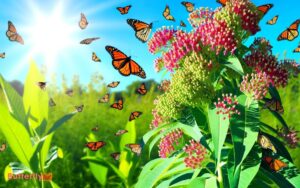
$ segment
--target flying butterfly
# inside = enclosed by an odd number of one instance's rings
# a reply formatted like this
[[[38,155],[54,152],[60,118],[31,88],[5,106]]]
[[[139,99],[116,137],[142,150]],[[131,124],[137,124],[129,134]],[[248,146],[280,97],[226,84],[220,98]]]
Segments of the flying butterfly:
[[[98,103],[105,103],[109,102],[109,96],[110,96],[108,92],[107,94],[105,94],[102,98],[98,100]]]
[[[127,5],[129,6],[121,7],[117,7],[117,9],[122,15],[127,14],[128,14],[129,11],[131,7],[131,5]]]
[[[136,91],[137,93],[141,95],[145,95],[147,93],[147,89],[146,88],[145,83],[142,83]]]
[[[84,105],[79,105],[81,106],[75,106],[76,111],[78,112],[82,112],[84,107]]]
[[[148,39],[152,29],[152,23],[148,24],[142,21],[135,19],[127,19],[127,23],[134,29],[136,38],[140,40],[140,41],[144,43],[147,42]]]
[[[99,126],[96,126],[92,128],[91,131],[96,132],[100,131],[99,130]]]
[[[0,148],[0,152],[4,152],[5,151],[7,147],[6,143],[2,143],[1,147]]]
[[[46,82],[37,82],[37,86],[42,90],[45,90],[46,88]]]
[[[114,81],[110,83],[106,86],[112,88],[116,88],[120,83],[120,81]]]
[[[71,97],[72,95],[73,97],[74,91],[72,89],[68,89],[65,93],[67,95]]]
[[[99,37],[95,37],[91,38],[87,38],[81,41],[80,44],[90,45],[88,44],[90,44],[94,41],[100,39]]]
[[[278,41],[283,40],[293,41],[297,36],[298,38],[299,32],[298,33],[298,28],[300,21],[300,19],[299,19],[295,21],[290,25],[290,26],[279,35],[277,39]]]
[[[171,21],[175,21],[175,19],[171,14],[170,9],[168,5],[167,4],[163,12],[163,15],[165,19]]]
[[[115,136],[119,136],[124,134],[128,132],[127,130],[118,130],[115,134]]]
[[[49,101],[49,106],[52,107],[56,106],[56,104],[53,99],[54,98],[50,98]]]
[[[271,19],[268,21],[267,20],[267,24],[272,25],[276,24],[279,16],[277,15],[275,16]]]
[[[269,168],[276,172],[277,172],[286,167],[287,167],[287,164],[282,161],[281,160],[272,158],[272,157],[267,156],[262,159],[269,165]]]
[[[14,41],[18,42],[23,45],[24,43],[23,38],[18,34],[16,29],[15,27],[11,21],[8,21],[8,29],[6,33],[6,35],[10,41]]]
[[[85,15],[82,13],[81,14],[80,21],[79,22],[79,26],[81,29],[85,29],[87,27],[88,23],[88,22]]]
[[[142,112],[138,111],[135,111],[131,113],[129,119],[129,121],[135,120],[137,118],[142,115]]]
[[[277,151],[273,144],[272,143],[269,138],[261,134],[259,134],[258,138],[258,142],[262,148],[266,149],[270,149],[271,150],[275,153],[277,153]]]
[[[128,76],[132,74],[138,76],[142,78],[146,78],[146,74],[144,70],[133,60],[132,60],[130,56],[125,55],[124,53],[117,49],[111,46],[107,46],[105,47],[107,51],[111,56],[112,58],[112,63],[115,69],[117,69],[121,75],[126,76]]]
[[[121,99],[119,100],[118,101],[118,102],[112,104],[111,107],[112,108],[119,110],[122,110],[123,108],[123,100]]]
[[[267,108],[271,110],[272,111],[278,112],[278,113],[282,114],[284,113],[284,109],[280,101],[275,99],[266,99],[265,106],[265,108]]]
[[[92,52],[92,60],[95,62],[101,62],[101,59],[97,56],[95,52]]]
[[[113,159],[118,161],[120,158],[120,152],[114,152],[116,153],[111,153],[110,155]]]
[[[296,48],[292,51],[295,53],[300,53],[300,43],[297,47],[298,48]]]
[[[180,26],[182,27],[186,27],[186,24],[182,21],[180,21]]]
[[[192,12],[194,9],[194,4],[190,2],[184,1],[182,1],[181,4],[187,8],[185,9],[189,12]]]
[[[0,58],[4,59],[5,57],[5,52],[1,53],[0,54]]]
[[[142,148],[141,145],[137,144],[126,144],[126,148],[127,146],[131,151],[139,156],[141,153]]]
[[[105,146],[107,144],[103,141],[98,141],[96,142],[89,142],[84,146],[88,147],[91,151],[96,151]]]

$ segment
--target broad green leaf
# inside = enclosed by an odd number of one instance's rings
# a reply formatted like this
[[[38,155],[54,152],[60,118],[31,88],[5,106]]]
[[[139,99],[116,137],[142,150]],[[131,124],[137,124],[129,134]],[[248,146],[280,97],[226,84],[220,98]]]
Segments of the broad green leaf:
[[[71,113],[69,114],[68,114],[64,116],[55,122],[52,127],[48,130],[47,135],[49,135],[59,128],[60,127],[67,121],[73,117],[76,113]]]
[[[24,126],[14,118],[11,115],[4,106],[4,104],[0,102],[0,112],[1,116],[0,121],[0,129],[5,137],[9,146],[14,153],[17,157],[25,166],[30,167],[30,159],[34,151],[32,145],[29,134]]]
[[[92,173],[96,179],[101,185],[101,186],[105,186],[107,182],[107,180],[108,168],[102,165],[93,163],[91,162],[89,162],[89,167]]]
[[[222,114],[217,114],[217,109],[209,109],[208,113],[209,121],[209,125],[212,136],[212,139],[214,147],[215,160],[217,161],[217,164],[219,164],[221,159],[221,151],[228,131],[229,125],[229,118]]]
[[[244,71],[242,66],[239,60],[236,56],[229,56],[226,61],[228,62],[224,63],[224,65],[232,69],[241,75],[244,75]]]
[[[190,184],[186,187],[189,188],[205,188],[205,186],[206,178],[200,177],[198,177],[196,178],[190,182]]]
[[[212,177],[208,179],[207,179],[205,183],[205,187],[208,188],[218,188],[217,181],[216,177]]]
[[[50,183],[52,187],[53,188],[60,188],[55,182],[51,181],[50,182]]]
[[[26,112],[30,111],[29,121],[30,127],[34,129],[40,125],[44,119],[48,120],[48,104],[49,100],[47,91],[41,89],[37,84],[39,82],[45,82],[45,78],[44,77],[40,72],[34,62],[31,62],[31,63],[28,75],[25,82],[24,89],[23,101],[25,109],[25,113]]]
[[[42,148],[40,152],[41,170],[42,169],[46,168],[45,167],[45,164],[48,157],[48,154],[50,147],[53,135],[54,134],[49,134],[51,135],[47,135],[43,143]]]
[[[141,172],[139,176],[139,179],[142,179],[146,177],[144,176],[148,176],[155,167],[159,165],[159,164],[164,162],[164,159],[162,158],[156,158],[158,159],[154,159],[149,162],[144,166],[142,171]]]

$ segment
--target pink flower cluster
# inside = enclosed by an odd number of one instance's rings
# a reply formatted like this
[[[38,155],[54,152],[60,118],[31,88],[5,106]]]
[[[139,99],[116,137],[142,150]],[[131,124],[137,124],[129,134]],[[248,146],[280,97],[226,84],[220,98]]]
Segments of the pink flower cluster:
[[[296,61],[292,59],[285,59],[281,61],[281,64],[283,68],[284,68],[288,71],[289,75],[294,76],[292,77],[297,77],[300,72],[300,64],[296,63]]]
[[[294,130],[290,129],[286,134],[283,130],[280,132],[279,131],[279,136],[283,138],[289,146],[291,148],[295,148],[297,147],[300,140],[300,139],[297,134],[298,134],[299,131]]]
[[[228,119],[229,118],[234,114],[240,115],[240,112],[236,109],[236,105],[238,105],[237,97],[232,95],[233,94],[222,94],[222,101],[219,97],[218,100],[218,102],[215,102],[214,105],[216,106],[217,110],[217,114],[220,114],[227,115]],[[224,120],[226,119],[224,116]]]
[[[191,13],[190,14],[188,19],[190,23],[193,27],[197,27],[202,24],[208,22],[206,21],[212,20],[214,15],[214,11],[213,11],[209,9],[200,8],[195,10]]]
[[[154,65],[155,69],[156,72],[160,72],[164,65],[163,59],[160,57],[158,59],[157,57],[154,61]]]
[[[176,30],[172,28],[167,27],[163,27],[163,28],[156,31],[151,39],[148,43],[148,48],[151,53],[153,53],[157,52],[157,50],[161,49],[161,48],[166,46],[168,42],[174,38],[174,34],[176,33]]]
[[[265,73],[261,73],[261,72],[256,74],[252,73],[251,76],[248,73],[247,75],[243,77],[243,80],[240,86],[240,90],[246,94],[246,95],[251,97],[256,100],[260,100],[264,98],[267,95],[269,86],[270,84],[268,77]]]
[[[185,146],[184,149],[185,153],[188,155],[184,160],[185,165],[186,163],[186,167],[189,167],[193,169],[199,168],[206,157],[207,153],[206,148],[202,146],[199,142],[197,142],[194,140],[190,140],[190,141],[189,145]]]
[[[152,121],[150,125],[150,129],[152,129],[157,128],[160,124],[164,122],[164,120],[162,116],[158,114],[157,110],[152,110],[152,113],[153,117]]]
[[[244,60],[248,66],[254,68],[257,73],[262,73],[264,72],[268,76],[269,82],[273,85],[271,86],[280,87],[280,86],[285,87],[287,84],[288,78],[288,74],[287,70],[280,65],[277,60],[275,56],[269,54],[263,53],[259,50],[255,50],[250,54],[245,57]]]
[[[183,131],[181,129],[177,129],[173,131],[164,136],[161,140],[159,146],[159,156],[162,158],[166,158],[175,151],[175,149],[174,145],[179,145],[179,138],[180,140],[183,136]]]

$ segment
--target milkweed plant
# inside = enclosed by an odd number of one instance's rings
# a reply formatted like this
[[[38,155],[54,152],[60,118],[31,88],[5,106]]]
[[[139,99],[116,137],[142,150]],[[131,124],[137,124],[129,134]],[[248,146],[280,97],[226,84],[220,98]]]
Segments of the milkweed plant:
[[[152,112],[153,120],[150,126],[151,130],[143,137],[144,144],[143,154],[153,158],[143,168],[135,187],[139,188],[188,187],[222,187],[300,187],[300,176],[286,147],[299,147],[297,132],[288,125],[282,116],[284,112],[280,96],[277,89],[286,87],[290,76],[298,76],[299,66],[292,60],[281,62],[272,53],[272,46],[266,38],[255,38],[253,44],[246,46],[245,41],[260,31],[259,23],[264,15],[248,0],[243,1],[233,0],[227,2],[226,6],[212,10],[208,8],[200,8],[193,11],[188,19],[193,29],[189,32],[178,28],[164,27],[156,31],[148,43],[149,51],[158,56],[154,62],[156,71],[164,70],[170,73],[170,80],[164,80],[159,88],[163,93],[154,101],[155,107]],[[260,112],[268,110],[280,123],[278,128],[260,120]]]

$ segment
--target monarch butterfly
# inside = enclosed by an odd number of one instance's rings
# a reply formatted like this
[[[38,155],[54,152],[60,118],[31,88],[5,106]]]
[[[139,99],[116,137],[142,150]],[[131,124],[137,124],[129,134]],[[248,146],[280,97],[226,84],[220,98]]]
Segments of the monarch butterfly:
[[[49,106],[52,107],[56,106],[56,104],[52,98],[50,98],[49,101]]]
[[[278,112],[278,113],[282,114],[284,113],[284,109],[280,101],[279,101],[275,99],[268,99],[265,103],[265,107],[271,110],[272,111]]]
[[[71,96],[69,97],[73,96],[74,92],[72,89],[68,89],[65,93],[67,94],[65,95]]]
[[[91,151],[96,151],[105,146],[107,144],[103,141],[98,141],[96,142],[89,142],[84,146],[88,147]]]
[[[122,110],[123,108],[123,101],[121,98],[120,101],[119,99],[117,103],[113,103],[111,106],[111,108],[117,109],[118,110]]]
[[[186,24],[182,21],[180,21],[180,26],[182,27],[186,27]]]
[[[281,160],[272,158],[272,157],[267,156],[262,159],[269,165],[270,169],[271,169],[276,172],[277,172],[286,167],[287,167],[287,164],[282,161]]]
[[[271,20],[267,21],[267,24],[272,25],[276,24],[276,23],[278,19],[278,15],[274,16]]]
[[[167,4],[163,12],[163,15],[166,20],[175,21],[175,19],[171,14],[170,9],[168,5]]]
[[[142,115],[142,112],[138,111],[135,111],[131,113],[129,119],[129,121],[135,120],[137,118],[141,115]]]
[[[148,24],[142,21],[134,19],[127,19],[127,23],[134,29],[136,38],[140,40],[141,42],[145,43],[148,39],[152,29],[152,23]]]
[[[96,126],[92,128],[91,131],[98,132],[99,131],[99,127],[97,126]]]
[[[273,151],[275,153],[277,153],[277,151],[273,144],[272,143],[269,138],[261,134],[258,136],[258,142],[261,146],[261,147],[265,149],[269,149]]]
[[[131,151],[139,156],[141,153],[141,149],[142,151],[141,145],[137,144],[126,144],[126,148],[127,146]]]
[[[299,43],[298,47],[293,50],[294,53],[300,53],[300,45]]]
[[[88,38],[81,41],[80,44],[83,44],[88,45],[90,44],[94,41],[100,39],[99,37],[95,37],[91,38]]]
[[[37,82],[37,86],[39,86],[41,90],[45,90],[46,86],[46,82]]]
[[[126,76],[132,75],[130,74],[136,75],[142,78],[146,78],[146,74],[142,68],[134,61],[132,60],[130,56],[129,57],[119,50],[111,46],[107,46],[105,47],[107,51],[111,56],[112,58],[112,63],[115,69],[117,69],[121,75]]]
[[[81,29],[85,29],[87,27],[88,23],[88,22],[85,15],[82,13],[81,12],[81,17],[79,22],[79,26]]]
[[[0,54],[0,58],[3,58],[1,59],[5,58],[5,52],[1,53]]]
[[[121,7],[117,7],[117,10],[123,15],[128,13],[131,7],[131,5],[127,5],[129,6]]]
[[[185,9],[189,12],[192,12],[194,9],[194,4],[190,2],[184,1],[182,1],[181,4],[187,8]]]
[[[76,111],[78,112],[82,112],[84,107],[84,105],[79,105],[81,106],[75,106]]]
[[[111,83],[107,85],[107,87],[114,88],[115,88],[119,85],[120,81],[115,81],[111,82]]]
[[[297,37],[299,33],[298,32],[298,28],[300,21],[300,19],[299,19],[295,21],[290,25],[290,26],[279,35],[277,39],[278,41],[283,40],[287,40],[291,41],[293,40]]]
[[[101,62],[101,61],[100,57],[99,59],[95,52],[92,52],[92,60],[95,62]]]
[[[7,147],[6,143],[2,143],[1,147],[0,148],[0,152],[4,152],[5,151]]]
[[[120,152],[114,152],[116,153],[112,153],[110,154],[113,159],[115,160],[119,160],[120,158]]]
[[[23,45],[24,43],[23,38],[18,34],[16,29],[15,27],[11,21],[8,21],[8,29],[6,33],[6,35],[10,41],[14,41],[18,42]]]
[[[107,103],[109,100],[109,96],[111,96],[107,93],[108,94],[105,94],[102,98],[98,100],[98,103]]]
[[[115,136],[119,136],[124,134],[128,132],[127,130],[118,130],[115,134]]]
[[[223,6],[225,6],[228,1],[229,0],[217,0],[218,4],[219,3]]]
[[[147,93],[147,89],[146,88],[145,83],[142,83],[136,91],[138,93],[142,95],[145,95]]]

